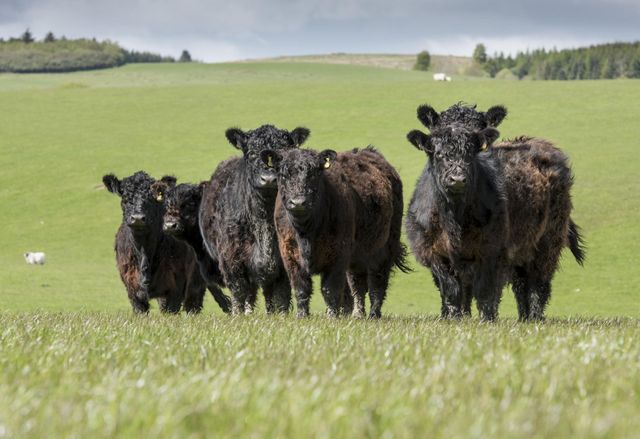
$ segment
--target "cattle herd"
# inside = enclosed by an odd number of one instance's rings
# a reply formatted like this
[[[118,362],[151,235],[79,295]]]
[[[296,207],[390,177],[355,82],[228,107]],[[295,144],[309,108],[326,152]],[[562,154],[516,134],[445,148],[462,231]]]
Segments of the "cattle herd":
[[[149,299],[156,299],[163,312],[200,312],[206,288],[226,314],[251,313],[261,289],[268,313],[289,313],[293,291],[298,317],[308,316],[313,274],[321,274],[321,291],[329,316],[348,315],[364,318],[366,292],[370,300],[369,318],[379,318],[393,270],[409,271],[406,260],[408,251],[401,239],[403,208],[402,180],[392,165],[373,146],[341,153],[300,148],[311,133],[302,127],[289,131],[266,125],[246,132],[234,127],[226,131],[226,138],[242,155],[222,161],[209,179],[198,184],[178,184],[172,175],[156,180],[141,170],[121,180],[112,174],[103,176],[104,187],[120,197],[123,217],[115,242],[117,266],[134,312],[149,312]],[[526,137],[494,143],[500,135],[496,128],[506,116],[506,108],[497,105],[482,113],[473,106],[457,104],[439,114],[428,105],[419,106],[417,116],[431,134],[415,130],[407,134],[408,141],[429,157],[416,186],[405,217],[405,230],[415,260],[430,269],[441,298],[443,318],[469,316],[474,297],[481,320],[496,319],[502,291],[507,282],[512,284],[521,320],[542,320],[562,248],[568,247],[580,265],[584,259],[584,245],[577,226],[570,217],[572,174],[565,154],[545,139]]]

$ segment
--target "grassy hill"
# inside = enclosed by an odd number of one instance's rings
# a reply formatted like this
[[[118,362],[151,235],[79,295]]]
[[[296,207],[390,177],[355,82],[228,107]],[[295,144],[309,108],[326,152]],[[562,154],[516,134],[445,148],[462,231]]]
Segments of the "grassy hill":
[[[286,56],[256,60],[250,60],[244,62],[257,62],[314,63],[365,66],[397,69],[402,70],[412,70],[416,60],[416,54],[360,54],[332,53],[334,54],[290,56]],[[448,55],[431,55],[431,65],[430,70],[455,75],[461,74],[470,68],[472,64],[472,59],[468,57]]]
[[[395,69],[309,63],[266,63],[129,65],[119,69],[68,74],[0,75],[0,241],[0,437],[271,437],[597,437],[636,437],[639,429],[640,353],[637,341],[639,319],[640,184],[637,155],[640,90],[636,81],[497,81],[459,77],[452,83],[433,82],[425,73]],[[442,110],[457,101],[477,103],[482,110],[497,102],[508,106],[510,115],[500,128],[504,137],[528,134],[552,139],[570,155],[575,175],[573,219],[583,228],[589,246],[586,266],[580,269],[567,251],[556,279],[547,324],[518,324],[512,293],[506,290],[498,323],[437,321],[440,300],[426,269],[394,276],[381,322],[327,319],[319,315],[324,307],[319,293],[312,298],[314,316],[302,321],[282,316],[222,317],[209,296],[203,314],[196,316],[133,316],[114,264],[113,238],[121,216],[118,198],[101,188],[101,175],[112,171],[123,177],[142,168],[157,176],[171,172],[184,182],[206,179],[220,160],[237,153],[223,138],[230,125],[249,129],[268,122],[290,129],[303,124],[311,129],[308,147],[342,150],[374,143],[402,174],[407,202],[426,158],[405,140],[406,132],[420,126],[414,115],[418,104],[427,102]],[[48,260],[45,266],[28,266],[21,255],[26,251],[46,251]]]
[[[482,80],[437,83],[419,72],[352,66],[293,63],[250,64],[130,65],[117,70],[56,75],[0,75],[0,109],[3,127],[0,190],[3,249],[0,255],[0,309],[126,309],[128,305],[115,269],[112,242],[120,217],[119,200],[99,187],[102,174],[113,171],[122,177],[142,168],[154,175],[173,173],[182,181],[206,180],[219,161],[237,152],[224,139],[225,128],[236,125],[248,129],[267,122],[291,129],[301,124],[311,128],[310,147],[342,150],[374,143],[398,169],[404,180],[407,201],[426,159],[405,140],[406,132],[420,126],[414,115],[417,104],[428,102],[440,110],[458,101],[475,102],[483,108],[496,103],[506,104],[511,114],[501,127],[504,138],[527,133],[552,139],[570,155],[575,173],[575,220],[583,227],[589,247],[586,267],[582,270],[567,255],[555,280],[549,315],[640,315],[640,302],[635,288],[640,277],[637,270],[639,237],[636,214],[640,206],[640,193],[635,148],[638,132],[635,115],[640,113],[640,90],[634,81],[534,82],[501,82]],[[439,300],[426,269],[418,268],[414,274],[395,276],[385,310],[396,313],[437,312]],[[26,266],[21,255],[26,251],[46,251],[49,262],[44,267]],[[505,316],[516,313],[510,292],[501,311]],[[313,303],[320,307],[321,297],[315,296]]]

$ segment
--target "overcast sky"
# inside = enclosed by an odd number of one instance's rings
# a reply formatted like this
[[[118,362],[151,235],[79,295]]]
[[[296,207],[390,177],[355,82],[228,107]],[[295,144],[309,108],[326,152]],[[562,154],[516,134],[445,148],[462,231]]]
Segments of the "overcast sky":
[[[340,52],[359,53],[415,53],[425,49],[434,54],[470,55],[476,43],[483,42],[490,53],[501,51],[508,53],[542,47],[575,47],[604,42],[640,40],[640,0],[326,0],[322,1],[264,0],[0,0],[0,37],[18,36],[28,27],[39,40],[49,31],[69,37],[92,37],[115,40],[128,49],[145,50],[176,56],[184,49],[189,50],[193,58],[211,62],[275,56]]]

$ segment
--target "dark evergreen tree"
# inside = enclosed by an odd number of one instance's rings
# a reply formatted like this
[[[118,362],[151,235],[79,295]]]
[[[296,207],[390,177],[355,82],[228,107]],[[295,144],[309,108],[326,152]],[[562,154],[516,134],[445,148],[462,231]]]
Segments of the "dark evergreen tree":
[[[29,29],[27,27],[27,30],[21,35],[20,40],[27,44],[32,43],[35,41]]]
[[[190,53],[186,50],[183,50],[179,59],[179,62],[191,62],[192,60]]]

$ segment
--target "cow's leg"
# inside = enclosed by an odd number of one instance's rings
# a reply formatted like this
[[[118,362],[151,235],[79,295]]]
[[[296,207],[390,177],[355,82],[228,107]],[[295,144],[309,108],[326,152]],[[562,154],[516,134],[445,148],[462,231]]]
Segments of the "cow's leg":
[[[288,279],[286,275],[283,275],[275,281],[271,286],[272,291],[273,311],[279,313],[289,313],[291,306],[291,287]]]
[[[363,318],[365,315],[365,296],[367,292],[367,277],[366,273],[354,273],[350,271],[347,274],[347,278],[351,293],[354,306],[353,309],[352,316],[356,318]]]
[[[386,297],[389,281],[391,267],[385,266],[381,268],[368,271],[368,283],[370,302],[370,309],[369,318],[381,318],[381,308]]]
[[[524,267],[516,267],[512,276],[512,288],[517,304],[519,320],[524,321],[529,318],[530,310],[530,288],[528,274]]]
[[[225,295],[220,286],[223,281],[221,274],[211,258],[207,255],[198,256],[197,260],[200,273],[207,285],[207,287],[215,301],[224,313],[230,313],[231,309],[231,299],[226,295]]]
[[[473,295],[476,299],[481,321],[493,321],[497,318],[498,310],[498,306],[500,301],[502,284],[500,281],[500,277],[498,268],[499,262],[487,263],[480,266],[476,267],[473,285]]]
[[[530,292],[530,300],[529,319],[534,320],[545,320],[544,312],[550,298],[551,292],[551,284],[550,280],[537,280],[533,282]]]
[[[205,290],[204,285],[197,285],[199,286],[190,285],[187,291],[186,296],[184,302],[184,309],[186,313],[192,314],[196,314],[201,312],[203,305]]]
[[[346,274],[344,270],[340,269],[334,269],[329,272],[322,274],[321,283],[321,291],[327,307],[327,317],[337,317],[339,313],[342,294],[343,294],[346,284]]]
[[[207,287],[215,301],[224,313],[231,313],[231,300],[222,290],[218,285],[214,283],[210,283]]]
[[[345,282],[345,287],[341,296],[340,313],[341,315],[348,316],[352,315],[354,308],[354,300],[352,295],[351,290],[347,282]]]
[[[463,314],[462,286],[460,281],[455,275],[451,274],[446,266],[438,264],[432,264],[432,273],[434,280],[440,291],[441,297],[441,318],[460,318]]]
[[[556,230],[552,230],[544,236],[538,244],[534,261],[528,274],[529,286],[529,302],[530,304],[528,318],[534,320],[544,320],[544,313],[551,296],[551,281],[558,266],[561,251],[564,245],[563,235]],[[559,225],[557,229],[562,229]]]
[[[247,315],[251,314],[255,308],[255,306],[257,299],[257,287],[253,287],[255,288],[250,289],[247,295],[246,296],[244,306],[244,313]]]
[[[473,296],[472,283],[463,283],[461,287],[461,295],[462,293],[461,302],[461,309],[463,317],[471,317],[471,308]]]
[[[226,280],[227,286],[231,292],[231,314],[238,315],[248,313],[252,311],[257,295],[257,288],[247,280],[243,273],[234,274],[230,276],[226,276]]]
[[[309,315],[309,309],[310,299],[312,292],[312,279],[310,275],[301,271],[295,277],[292,281],[292,288],[295,292],[296,299],[297,315],[298,318],[302,318]]]
[[[175,314],[179,312],[182,306],[183,296],[180,294],[173,294],[163,298],[158,299],[160,307],[161,312]]]
[[[265,301],[266,313],[271,314],[275,312],[275,307],[273,295],[273,291],[274,287],[273,284],[268,284],[264,286],[263,286],[262,290]]]
[[[148,300],[142,300],[134,294],[129,295],[130,302],[132,306],[133,311],[138,314],[144,314],[149,312],[150,305]]]

